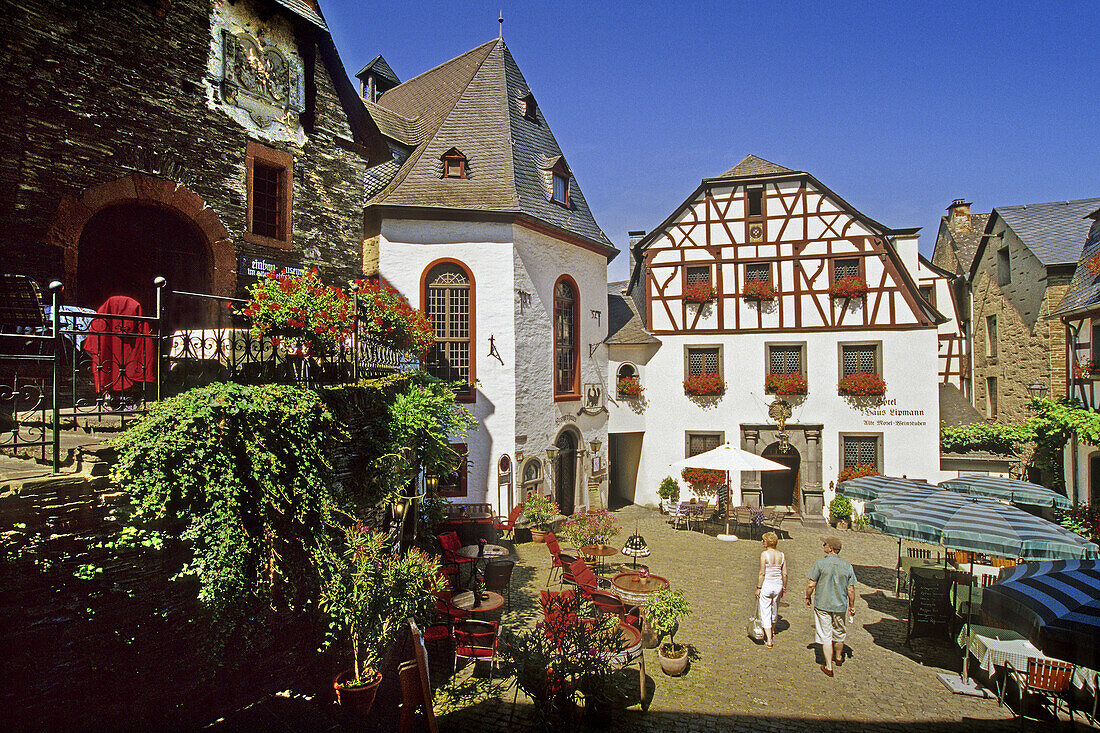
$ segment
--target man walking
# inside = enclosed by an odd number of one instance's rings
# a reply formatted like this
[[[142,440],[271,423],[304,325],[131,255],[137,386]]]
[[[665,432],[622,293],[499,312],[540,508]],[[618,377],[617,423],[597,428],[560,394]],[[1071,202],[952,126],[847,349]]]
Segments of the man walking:
[[[855,587],[856,579],[852,565],[838,556],[842,545],[840,538],[830,536],[823,538],[824,557],[815,561],[808,574],[809,581],[806,592],[806,605],[813,606],[815,613],[815,641],[821,644],[825,662],[820,668],[829,678],[834,676],[834,664],[842,665],[847,625],[847,621],[855,617]]]

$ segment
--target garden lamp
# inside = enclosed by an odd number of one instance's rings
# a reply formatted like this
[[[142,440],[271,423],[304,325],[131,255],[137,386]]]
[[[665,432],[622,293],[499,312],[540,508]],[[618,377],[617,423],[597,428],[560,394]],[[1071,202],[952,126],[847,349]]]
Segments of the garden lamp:
[[[637,557],[648,557],[651,553],[645,540],[641,535],[637,533],[637,526],[636,533],[627,538],[621,551],[625,555],[633,558],[632,567],[637,569]]]
[[[1037,380],[1027,387],[1027,390],[1030,396],[1034,399],[1044,399],[1048,391],[1048,387]]]
[[[551,461],[555,460],[556,457],[559,452],[559,448],[555,445],[549,445],[546,449],[547,458]]]

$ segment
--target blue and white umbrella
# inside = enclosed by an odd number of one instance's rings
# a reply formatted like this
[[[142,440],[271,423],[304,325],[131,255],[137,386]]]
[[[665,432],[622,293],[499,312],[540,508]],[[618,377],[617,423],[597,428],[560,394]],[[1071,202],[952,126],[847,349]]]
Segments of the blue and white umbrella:
[[[983,612],[1025,635],[1045,654],[1093,669],[1100,667],[1100,658],[1097,648],[1100,637],[1100,559],[1028,563],[1002,570],[999,581],[983,591],[982,608]]]
[[[968,475],[940,482],[939,486],[963,494],[1008,501],[1017,504],[1045,507],[1069,508],[1071,504],[1069,499],[1039,484],[1008,478],[984,475]]]

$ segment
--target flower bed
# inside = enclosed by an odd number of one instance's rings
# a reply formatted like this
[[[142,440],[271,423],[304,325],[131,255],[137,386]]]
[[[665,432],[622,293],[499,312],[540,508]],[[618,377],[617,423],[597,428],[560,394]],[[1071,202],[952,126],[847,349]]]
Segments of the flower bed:
[[[884,394],[886,389],[886,382],[879,374],[868,372],[856,372],[843,377],[838,384],[838,389],[841,394],[852,396],[880,396]]]
[[[866,281],[862,278],[854,275],[849,275],[838,279],[830,286],[829,291],[830,296],[836,298],[845,298],[850,299],[863,297],[867,292],[868,288]]]
[[[793,372],[785,374],[772,373],[766,374],[765,387],[766,393],[782,396],[795,395],[803,395],[807,393],[808,387],[806,378],[802,373]]]
[[[625,377],[618,382],[617,387],[617,393],[620,398],[627,398],[631,399],[640,397],[644,389],[640,384],[638,377],[633,376],[629,377]]]
[[[767,300],[772,300],[776,298],[776,293],[775,289],[770,282],[764,281],[751,281],[746,283],[743,289],[743,296],[747,299],[764,301]]]
[[[684,290],[683,297],[687,302],[699,304],[708,302],[715,297],[715,292],[713,287],[707,282],[699,282],[690,283]]]
[[[682,478],[687,482],[693,485],[699,485],[711,488],[721,484],[725,481],[725,472],[720,470],[693,468],[684,468],[682,471]]]
[[[683,382],[685,393],[689,395],[700,396],[711,396],[724,394],[726,385],[720,374],[715,373],[691,374]]]
[[[859,464],[841,470],[838,476],[838,482],[846,481],[865,476],[880,475],[875,466],[871,464]]]

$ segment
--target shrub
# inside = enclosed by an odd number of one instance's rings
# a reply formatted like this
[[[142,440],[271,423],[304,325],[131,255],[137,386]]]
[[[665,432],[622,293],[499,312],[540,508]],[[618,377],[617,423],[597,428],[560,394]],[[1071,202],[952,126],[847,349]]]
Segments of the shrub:
[[[629,376],[619,380],[617,386],[617,393],[620,398],[636,398],[640,397],[644,389],[640,384],[638,377],[634,376]]]
[[[679,484],[672,476],[666,476],[661,482],[657,491],[659,497],[664,500],[673,500],[679,496]]]
[[[711,469],[689,468],[684,468],[682,471],[682,476],[684,480],[693,485],[712,486],[716,486],[725,482],[725,472],[720,470]]]
[[[776,298],[776,293],[775,289],[771,283],[767,281],[750,281],[743,286],[743,295],[746,299],[761,300],[772,300]]]
[[[867,283],[863,278],[854,275],[850,275],[839,278],[830,286],[829,291],[830,296],[836,298],[859,298],[863,296],[867,293],[868,289]]]
[[[841,482],[865,476],[879,475],[879,473],[874,465],[870,464],[858,464],[858,465],[842,469],[838,476],[838,482]]]
[[[700,304],[708,302],[715,297],[715,289],[707,282],[700,281],[689,284],[685,288],[683,294],[684,301]]]
[[[720,374],[714,373],[690,374],[683,382],[685,393],[690,395],[701,396],[712,396],[724,394],[726,385]]]
[[[1069,509],[1057,511],[1058,523],[1063,527],[1094,542],[1100,542],[1100,506],[1091,505],[1087,504],[1075,504]]]
[[[807,379],[803,374],[795,372],[784,374],[772,373],[766,374],[765,391],[779,396],[800,395],[806,394],[808,389]]]
[[[831,502],[829,508],[831,516],[836,519],[850,519],[853,511],[852,505],[850,501],[847,497],[838,495]]]
[[[882,396],[886,390],[886,381],[879,375],[872,372],[855,372],[845,376],[838,382],[838,391],[842,394],[852,396]]]
[[[525,502],[522,516],[527,524],[532,525],[541,530],[546,530],[550,520],[560,513],[559,506],[546,495],[536,492],[527,497]]]

